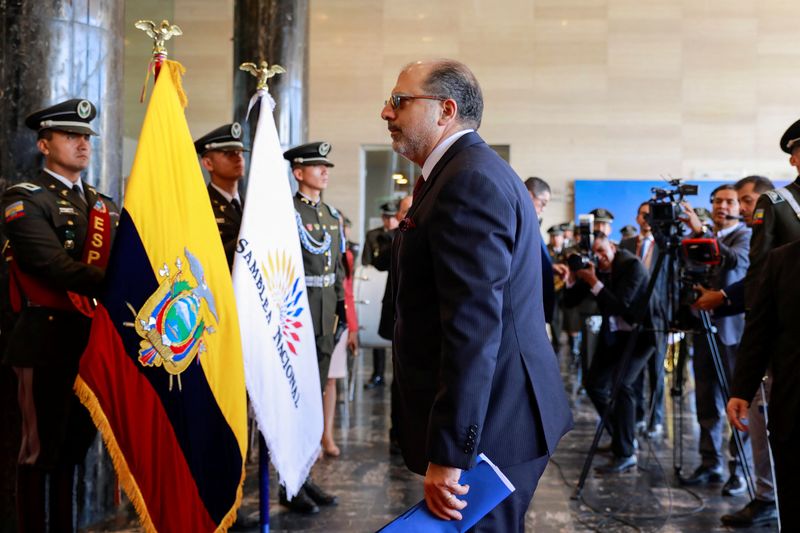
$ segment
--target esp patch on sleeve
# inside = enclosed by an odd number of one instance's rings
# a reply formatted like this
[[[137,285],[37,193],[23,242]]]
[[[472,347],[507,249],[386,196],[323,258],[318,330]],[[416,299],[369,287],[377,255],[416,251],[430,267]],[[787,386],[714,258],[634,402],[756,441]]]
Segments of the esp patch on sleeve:
[[[23,201],[20,200],[12,203],[7,206],[4,215],[6,224],[7,223],[17,219],[25,216],[24,205]]]

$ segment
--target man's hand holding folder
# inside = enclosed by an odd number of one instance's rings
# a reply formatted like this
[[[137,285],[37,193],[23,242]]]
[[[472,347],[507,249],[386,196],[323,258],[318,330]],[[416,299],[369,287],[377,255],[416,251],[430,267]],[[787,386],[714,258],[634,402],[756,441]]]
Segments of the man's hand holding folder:
[[[425,501],[429,510],[437,517],[446,520],[462,520],[460,511],[468,505],[466,501],[456,497],[463,496],[469,492],[469,485],[459,485],[462,469],[429,463],[424,482]]]
[[[459,469],[430,465],[425,480],[425,500],[420,502],[380,530],[380,533],[395,533],[406,532],[421,533],[464,532],[474,525],[513,492],[515,488],[501,471],[485,455],[479,454],[475,467],[462,473]],[[444,508],[448,511],[442,515],[434,512],[428,500],[430,493],[434,495],[434,504]],[[460,479],[453,481],[453,471],[460,473]],[[450,498],[445,493],[450,494],[458,504],[447,502]]]

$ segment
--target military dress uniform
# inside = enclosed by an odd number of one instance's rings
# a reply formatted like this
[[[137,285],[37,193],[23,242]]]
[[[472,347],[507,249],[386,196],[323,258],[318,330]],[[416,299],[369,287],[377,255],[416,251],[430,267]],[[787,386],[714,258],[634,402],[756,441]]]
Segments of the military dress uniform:
[[[344,316],[344,292],[343,281],[345,276],[342,260],[344,249],[343,229],[340,224],[338,211],[321,201],[315,202],[308,198],[298,191],[293,198],[301,244],[309,306],[315,334],[321,384],[324,389],[334,345],[335,332],[340,323],[343,327],[346,323]],[[284,153],[286,159],[296,164],[322,164],[333,166],[325,157],[331,147],[326,143],[312,143],[294,148]]]
[[[9,244],[4,251],[10,273],[9,293],[12,305],[20,312],[5,350],[4,363],[14,367],[19,381],[19,400],[23,423],[17,485],[20,530],[35,529],[44,524],[44,474],[50,474],[50,522],[52,530],[71,529],[71,510],[61,507],[71,500],[72,468],[83,460],[96,432],[88,413],[72,390],[80,359],[88,342],[91,325],[91,299],[98,296],[105,271],[91,262],[103,263],[97,250],[109,251],[119,217],[119,210],[112,200],[84,182],[73,183],[46,170],[38,175],[8,188],[2,200],[3,230]],[[37,131],[49,129],[84,135],[95,134],[88,125],[97,112],[89,101],[76,99],[36,112],[27,118],[26,125]]]
[[[769,252],[773,249],[800,239],[800,175],[795,181],[782,188],[766,192],[759,197],[753,213],[752,229],[753,231],[749,254],[750,266],[745,281],[745,306],[748,310],[756,298],[757,287],[763,264]],[[791,155],[800,143],[800,119],[787,129],[780,141],[781,150]]]
[[[225,252],[229,268],[231,270],[242,219],[243,203],[239,197],[229,198],[211,182],[207,187],[216,222]],[[237,122],[224,125],[208,133],[194,142],[196,151],[200,157],[213,150],[224,151],[247,151],[241,139],[242,132],[241,125]]]
[[[33,399],[39,436],[38,449],[21,450],[20,463],[50,468],[66,461],[70,464],[80,462],[94,435],[93,428],[86,412],[72,392],[72,385],[77,374],[79,360],[88,342],[91,320],[76,309],[48,307],[49,301],[36,301],[33,295],[20,294],[22,307],[6,348],[5,363],[17,368],[34,368]],[[84,182],[83,193],[70,187],[46,171],[28,181],[9,187],[3,196],[4,232],[14,256],[6,253],[20,271],[50,289],[63,295],[68,291],[91,297],[97,296],[105,273],[102,269],[82,262],[89,224],[89,208],[99,203],[109,212],[111,238],[119,216],[119,210],[112,200]],[[84,122],[84,129],[97,112],[87,100],[71,100],[31,115],[25,123],[37,130],[40,123],[50,124],[50,128],[62,130],[66,127],[47,119],[52,115],[68,122]],[[79,423],[88,422],[90,434],[81,442],[80,435],[70,429],[77,417]],[[89,113],[70,117],[69,110],[74,114],[89,105]],[[12,293],[21,289],[16,285],[11,287]],[[76,133],[86,133],[78,127]]]

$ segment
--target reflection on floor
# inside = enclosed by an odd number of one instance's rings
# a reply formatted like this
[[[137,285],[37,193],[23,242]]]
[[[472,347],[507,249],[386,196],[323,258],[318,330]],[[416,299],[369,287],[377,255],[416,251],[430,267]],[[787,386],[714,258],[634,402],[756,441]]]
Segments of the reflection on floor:
[[[667,437],[653,441],[640,439],[638,470],[620,475],[602,477],[591,471],[580,500],[571,499],[598,419],[587,397],[576,392],[571,373],[564,368],[565,385],[570,392],[577,427],[565,437],[542,478],[526,520],[526,530],[538,532],[634,531],[693,532],[728,531],[720,523],[719,516],[738,509],[748,502],[746,496],[721,497],[721,484],[697,488],[690,491],[676,487],[674,481],[672,409],[668,404]],[[320,486],[337,494],[340,502],[337,507],[323,508],[315,517],[292,514],[278,504],[276,490],[271,493],[270,528],[271,532],[298,531],[354,532],[375,531],[422,498],[421,477],[407,471],[399,457],[390,455],[388,443],[389,411],[389,387],[364,392],[361,384],[369,375],[368,369],[362,369],[358,374],[354,399],[347,410],[342,403],[338,415],[337,441],[343,454],[337,459],[323,458],[314,466],[313,477]],[[694,418],[692,397],[687,393],[684,397],[683,438],[684,473],[690,473],[698,462],[696,447],[697,425]],[[258,517],[257,466],[253,463],[248,469],[242,513],[253,518]],[[138,531],[129,510],[115,520],[91,531]],[[602,464],[608,458],[599,453],[593,464]],[[273,472],[271,487],[277,489],[277,482]],[[768,527],[751,530],[765,532]]]

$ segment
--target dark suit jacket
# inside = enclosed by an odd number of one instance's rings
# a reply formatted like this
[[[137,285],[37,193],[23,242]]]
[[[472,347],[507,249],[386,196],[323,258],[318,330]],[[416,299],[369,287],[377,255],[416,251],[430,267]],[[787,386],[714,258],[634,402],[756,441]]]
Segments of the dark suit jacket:
[[[620,247],[617,251],[613,261],[610,274],[598,273],[598,278],[603,282],[604,288],[595,296],[603,319],[603,328],[608,328],[608,316],[621,316],[630,326],[640,322],[645,329],[640,338],[645,339],[650,343],[656,343],[656,336],[652,329],[659,330],[663,328],[663,317],[652,299],[645,304],[646,291],[649,280],[649,276],[643,264],[635,255]],[[564,301],[568,307],[577,305],[590,294],[590,286],[579,280],[576,284],[565,290]]]
[[[545,317],[546,322],[551,323],[555,309],[556,302],[555,298],[554,275],[552,265],[552,261],[548,250],[540,238],[541,246],[541,252],[542,256],[541,261],[542,266],[543,302]]]
[[[770,250],[795,241],[800,240],[800,222],[791,205],[773,191],[760,195],[755,208],[749,254],[750,267],[745,278],[745,295],[746,305],[748,309],[757,296],[756,291],[759,284],[758,278],[763,264]],[[796,201],[800,202],[800,176],[793,182],[786,186],[786,190],[794,197]]]
[[[445,153],[421,188],[394,242],[392,276],[396,315],[393,358],[400,405],[399,432],[403,457],[411,470],[424,475],[429,462],[466,469],[473,466],[477,453],[484,453],[500,467],[522,463],[553,452],[560,439],[573,425],[556,358],[546,334],[542,298],[541,237],[531,200],[518,175],[474,132],[459,138]]]
[[[769,408],[769,424],[771,438],[782,440],[790,438],[798,429],[800,406],[800,389],[797,385],[797,378],[800,374],[800,344],[797,340],[797,320],[800,303],[800,241],[777,248],[769,253],[764,264],[759,286],[754,291],[755,295],[738,352],[732,386],[731,396],[751,402],[767,369],[771,367],[773,378]]]
[[[236,246],[237,239],[241,224],[241,215],[235,209],[231,203],[210,184],[208,184],[208,191],[219,232],[227,258],[229,269],[231,269]]]
[[[752,231],[741,222],[736,229],[718,240],[722,262],[715,270],[711,279],[711,288],[718,290],[744,278],[749,266],[749,245]],[[740,341],[744,326],[744,313],[727,316],[712,315],[712,321],[718,329],[719,340],[726,345],[735,345]]]
[[[669,271],[671,259],[666,256],[658,272],[649,307],[653,327],[657,329],[655,336],[657,341],[657,347],[663,351],[666,347],[666,325],[669,315]],[[657,260],[661,250],[657,242],[653,241],[652,245],[653,249],[651,257],[651,262],[648,273],[651,279],[656,273]],[[621,240],[619,248],[626,250],[635,256],[638,240],[638,236]],[[677,275],[675,275],[672,282],[677,285]]]

